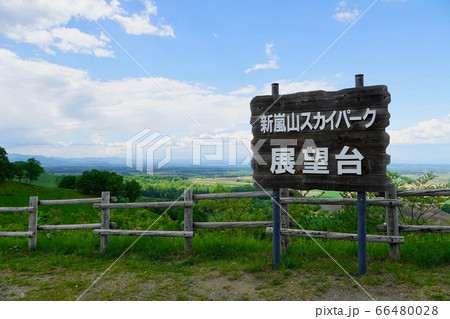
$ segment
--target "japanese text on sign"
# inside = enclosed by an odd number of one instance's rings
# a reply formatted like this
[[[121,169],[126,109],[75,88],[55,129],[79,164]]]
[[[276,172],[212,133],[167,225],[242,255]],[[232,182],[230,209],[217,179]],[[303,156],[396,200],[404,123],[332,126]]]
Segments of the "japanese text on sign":
[[[328,163],[328,148],[308,147],[306,149],[302,149],[304,159],[303,166],[303,174],[329,174]],[[335,154],[335,158],[337,161],[337,175],[349,174],[362,175],[361,162],[364,157],[355,147],[350,154],[349,152],[350,146],[344,146],[339,154]],[[296,163],[295,158],[295,149],[292,147],[281,147],[279,148],[272,148],[272,161],[270,171],[275,174],[282,174],[286,173],[295,174],[295,167]]]
[[[262,114],[260,118],[261,130],[262,133],[293,132],[299,132],[307,129],[312,130],[324,130],[328,128],[332,130],[342,127],[350,128],[352,122],[363,121],[365,129],[371,127],[376,118],[376,110],[368,108],[365,111],[362,115],[353,115],[354,112],[350,109],[337,111],[335,109],[331,114],[327,115],[320,112],[306,112],[286,114],[284,113],[267,114]]]

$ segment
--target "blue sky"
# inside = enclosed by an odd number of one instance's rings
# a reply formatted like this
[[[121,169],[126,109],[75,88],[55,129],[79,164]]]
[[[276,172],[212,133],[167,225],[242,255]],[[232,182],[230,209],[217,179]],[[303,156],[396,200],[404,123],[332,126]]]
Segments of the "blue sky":
[[[28,2],[4,1],[0,4],[0,94],[2,98],[0,124],[0,145],[10,153],[71,157],[104,156],[125,156],[125,141],[145,127],[170,136],[175,157],[186,158],[190,156],[193,138],[231,138],[239,141],[251,138],[249,121],[250,113],[249,102],[255,95],[270,94],[270,82],[280,82],[280,93],[292,86],[290,92],[317,90],[337,90],[354,86],[354,74],[365,73],[365,85],[386,84],[392,96],[389,152],[393,163],[448,163],[450,159],[450,39],[450,2],[444,0],[426,1],[405,0],[333,1],[165,1],[44,0]],[[331,48],[328,47],[349,29]]]

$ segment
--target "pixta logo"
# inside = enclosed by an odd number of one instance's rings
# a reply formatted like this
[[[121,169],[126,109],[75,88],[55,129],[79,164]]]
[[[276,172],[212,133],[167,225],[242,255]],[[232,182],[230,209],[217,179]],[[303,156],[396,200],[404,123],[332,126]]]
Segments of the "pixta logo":
[[[167,135],[163,135],[162,133],[146,128],[129,138],[126,142],[126,165],[139,171],[144,172],[153,176],[154,162],[157,158],[157,169],[161,168],[171,160],[171,148],[169,144],[171,137]],[[162,156],[156,156],[156,151],[163,152]]]

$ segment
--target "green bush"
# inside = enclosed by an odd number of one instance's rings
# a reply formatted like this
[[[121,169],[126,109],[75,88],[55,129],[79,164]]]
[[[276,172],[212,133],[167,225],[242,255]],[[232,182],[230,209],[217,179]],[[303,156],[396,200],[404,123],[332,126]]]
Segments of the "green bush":
[[[66,175],[68,176],[63,176],[59,182],[58,183],[58,187],[60,188],[71,189],[75,189],[76,187],[76,176],[70,175]]]

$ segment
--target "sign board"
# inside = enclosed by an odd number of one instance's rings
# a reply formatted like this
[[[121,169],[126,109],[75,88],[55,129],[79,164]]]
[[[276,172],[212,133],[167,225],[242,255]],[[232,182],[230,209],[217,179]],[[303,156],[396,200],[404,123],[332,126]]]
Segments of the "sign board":
[[[387,107],[390,101],[390,95],[385,85],[346,89],[334,92],[320,91],[302,92],[278,96],[272,95],[254,97],[250,104],[253,139],[252,144],[253,155],[252,163],[254,186],[266,188],[289,188],[305,190],[314,189],[348,191],[385,191],[390,182],[386,174],[386,168],[390,161],[390,156],[385,153],[389,142],[389,135],[385,132],[390,116]]]

